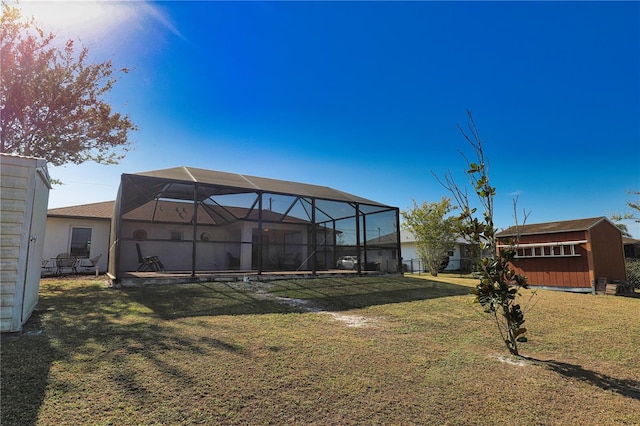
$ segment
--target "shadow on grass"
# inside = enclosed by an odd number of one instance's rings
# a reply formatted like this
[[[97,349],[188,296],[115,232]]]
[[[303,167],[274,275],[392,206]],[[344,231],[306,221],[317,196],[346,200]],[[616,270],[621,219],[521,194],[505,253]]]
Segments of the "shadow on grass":
[[[327,278],[288,280],[278,281],[272,284],[258,284],[268,287],[268,291],[251,289],[256,283],[249,283],[245,289],[242,283],[216,283],[169,285],[159,287],[129,288],[120,290],[137,302],[145,305],[156,315],[164,319],[199,316],[238,315],[249,315],[275,313],[301,313],[301,309],[279,302],[274,298],[304,299],[325,310],[337,311],[363,308],[368,306],[407,302],[470,294],[470,287],[420,279],[388,277],[369,278],[364,276],[354,278]]]
[[[0,425],[32,425],[36,424],[40,407],[44,400],[50,366],[57,356],[55,349],[42,336],[42,326],[39,312],[35,311],[30,319],[24,327],[22,333],[3,334],[1,345],[2,362],[0,364],[1,375],[0,406]]]
[[[38,306],[20,334],[2,335],[1,353],[0,410],[0,425],[33,425],[38,423],[38,415],[47,393],[63,394],[69,391],[65,374],[94,374],[111,383],[130,398],[143,400],[146,396],[140,373],[131,367],[131,358],[142,356],[167,378],[179,384],[189,385],[194,381],[179,368],[164,361],[162,354],[171,351],[181,353],[185,358],[196,354],[214,357],[222,352],[241,357],[250,356],[244,348],[218,338],[212,329],[208,335],[180,334],[169,324],[158,322],[148,310],[125,292],[106,288],[94,283],[68,285],[62,282],[52,282],[41,294]],[[52,375],[50,366],[59,362],[62,370]],[[75,366],[82,366],[82,373],[73,373]],[[89,362],[77,361],[86,358]]]
[[[204,316],[239,315],[257,315],[275,313],[298,313],[303,311],[262,296],[252,291],[244,290],[235,285],[227,283],[203,283],[199,284],[183,284],[118,289],[133,300],[145,306],[151,310],[155,316],[167,320],[180,318]]]
[[[208,323],[206,327],[197,327],[200,333],[177,333],[173,324],[158,320],[226,315],[255,315],[275,313],[301,313],[301,309],[278,302],[271,297],[285,297],[307,299],[327,309],[352,309],[373,305],[404,302],[468,294],[468,287],[408,278],[352,278],[339,280],[321,279],[286,281],[266,285],[273,296],[267,295],[259,283],[226,283],[210,283],[123,289],[105,289],[100,281],[78,281],[50,280],[42,284],[38,307],[20,335],[3,336],[2,341],[0,425],[35,425],[38,421],[38,416],[46,394],[59,395],[69,391],[65,375],[90,374],[118,389],[124,395],[143,404],[147,394],[143,379],[130,360],[142,356],[169,381],[188,386],[194,381],[180,368],[166,362],[162,354],[171,351],[187,358],[191,355],[202,355],[217,358],[221,353],[244,358],[252,355],[243,347],[220,338]],[[59,371],[51,372],[52,363],[59,363]]]
[[[408,302],[455,296],[469,295],[471,289],[466,286],[420,279],[399,277],[378,277],[374,278],[348,278],[313,280],[300,280],[290,281],[288,285],[281,285],[273,290],[274,294],[281,297],[290,297],[308,300],[315,305],[327,310],[335,311],[365,308],[369,306]]]
[[[585,369],[581,366],[552,360],[539,360],[532,358],[525,357],[525,358],[540,364],[553,371],[565,377],[580,381],[600,388],[604,390],[608,390],[629,398],[640,400],[640,381],[628,379],[621,379],[609,376],[593,371]]]

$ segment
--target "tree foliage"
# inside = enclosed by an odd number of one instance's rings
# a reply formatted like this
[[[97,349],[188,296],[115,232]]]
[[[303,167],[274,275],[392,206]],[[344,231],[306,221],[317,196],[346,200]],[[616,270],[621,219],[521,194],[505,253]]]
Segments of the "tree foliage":
[[[110,92],[117,80],[110,60],[100,63],[89,63],[87,47],[78,48],[72,39],[61,44],[53,33],[45,33],[35,22],[33,18],[24,18],[18,9],[2,3],[0,68],[2,81],[0,96],[0,152],[45,158],[52,165],[71,163],[79,164],[89,160],[104,164],[116,164],[131,147],[128,137],[130,132],[137,129],[128,116],[114,111],[103,98]]]
[[[525,341],[524,312],[520,304],[515,301],[520,294],[520,289],[528,288],[526,276],[517,274],[509,267],[516,254],[517,238],[506,247],[497,248],[496,237],[497,230],[494,224],[494,197],[497,191],[490,183],[488,162],[485,158],[482,142],[477,128],[470,112],[468,112],[468,130],[459,129],[475,153],[475,161],[470,161],[462,154],[467,163],[466,174],[483,209],[481,220],[477,216],[477,208],[472,208],[466,188],[458,186],[450,171],[445,176],[444,181],[438,179],[443,186],[451,192],[461,211],[459,219],[461,234],[467,236],[479,245],[484,254],[478,265],[479,282],[473,290],[475,301],[483,307],[485,313],[492,315],[502,338],[511,354],[519,356],[518,342]],[[518,202],[514,200],[514,213]],[[515,215],[517,228],[517,215]]]
[[[403,226],[415,235],[418,254],[432,275],[436,277],[444,259],[448,258],[448,252],[453,249],[456,237],[456,217],[446,217],[454,208],[450,199],[443,197],[440,202],[424,203],[419,206],[413,200],[413,209],[402,212]]]
[[[627,201],[627,206],[633,211],[626,213],[621,214],[619,213],[611,214],[611,218],[616,222],[624,220],[632,220],[637,223],[640,223],[640,202]],[[631,191],[630,194],[640,195],[640,191]]]

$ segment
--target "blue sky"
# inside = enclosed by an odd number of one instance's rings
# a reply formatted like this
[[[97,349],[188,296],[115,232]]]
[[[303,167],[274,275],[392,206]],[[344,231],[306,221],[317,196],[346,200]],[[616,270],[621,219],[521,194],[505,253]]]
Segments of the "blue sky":
[[[143,2],[55,2],[55,14],[43,2],[27,2],[24,9],[65,37],[81,38],[96,60],[113,59],[115,67],[130,67],[109,97],[115,109],[128,113],[141,129],[131,135],[136,147],[118,166],[87,165],[50,168],[50,173],[66,183],[50,192],[50,208],[115,199],[120,173],[132,173],[184,165],[324,185],[405,209],[415,201],[437,201],[448,194],[433,177],[451,170],[460,183],[465,183],[464,162],[458,151],[473,155],[456,126],[467,126],[466,110],[472,111],[484,143],[492,180],[497,189],[495,221],[500,228],[513,225],[513,197],[519,196],[518,207],[531,212],[528,223],[601,216],[628,211],[624,203],[639,200],[628,191],[640,191],[640,2]],[[627,222],[632,235],[640,239],[640,225]]]

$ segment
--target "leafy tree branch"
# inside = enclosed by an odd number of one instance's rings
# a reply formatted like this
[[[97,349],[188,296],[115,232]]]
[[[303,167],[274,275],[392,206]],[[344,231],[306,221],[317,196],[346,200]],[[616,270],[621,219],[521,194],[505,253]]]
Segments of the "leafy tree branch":
[[[618,222],[625,220],[632,220],[637,223],[640,223],[640,201],[638,202],[627,201],[626,205],[633,211],[626,213],[614,213],[610,215],[613,221]],[[630,191],[629,194],[636,195],[640,195],[640,191]]]
[[[89,160],[104,164],[113,164],[122,159],[131,146],[129,134],[138,128],[127,115],[114,111],[104,98],[112,89],[117,80],[111,60],[100,63],[89,63],[87,47],[77,48],[75,40],[66,40],[61,47],[54,33],[45,33],[35,22],[33,18],[23,18],[19,10],[2,2],[0,67],[2,83],[0,91],[0,152],[39,157],[56,166],[68,163],[79,164]],[[125,67],[120,73],[129,72]]]

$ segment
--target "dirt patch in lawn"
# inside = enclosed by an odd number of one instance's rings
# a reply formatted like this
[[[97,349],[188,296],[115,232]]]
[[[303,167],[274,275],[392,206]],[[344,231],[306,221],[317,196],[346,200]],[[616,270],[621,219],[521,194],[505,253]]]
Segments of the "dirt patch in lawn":
[[[314,304],[308,300],[275,296],[269,291],[273,285],[267,282],[253,281],[245,281],[243,282],[232,282],[228,283],[229,286],[240,291],[251,291],[256,298],[272,300],[282,304],[302,310],[306,312],[323,314],[331,316],[337,321],[343,322],[348,327],[353,327],[357,328],[364,327],[371,327],[377,325],[380,321],[379,319],[356,315],[351,315],[328,311]]]

